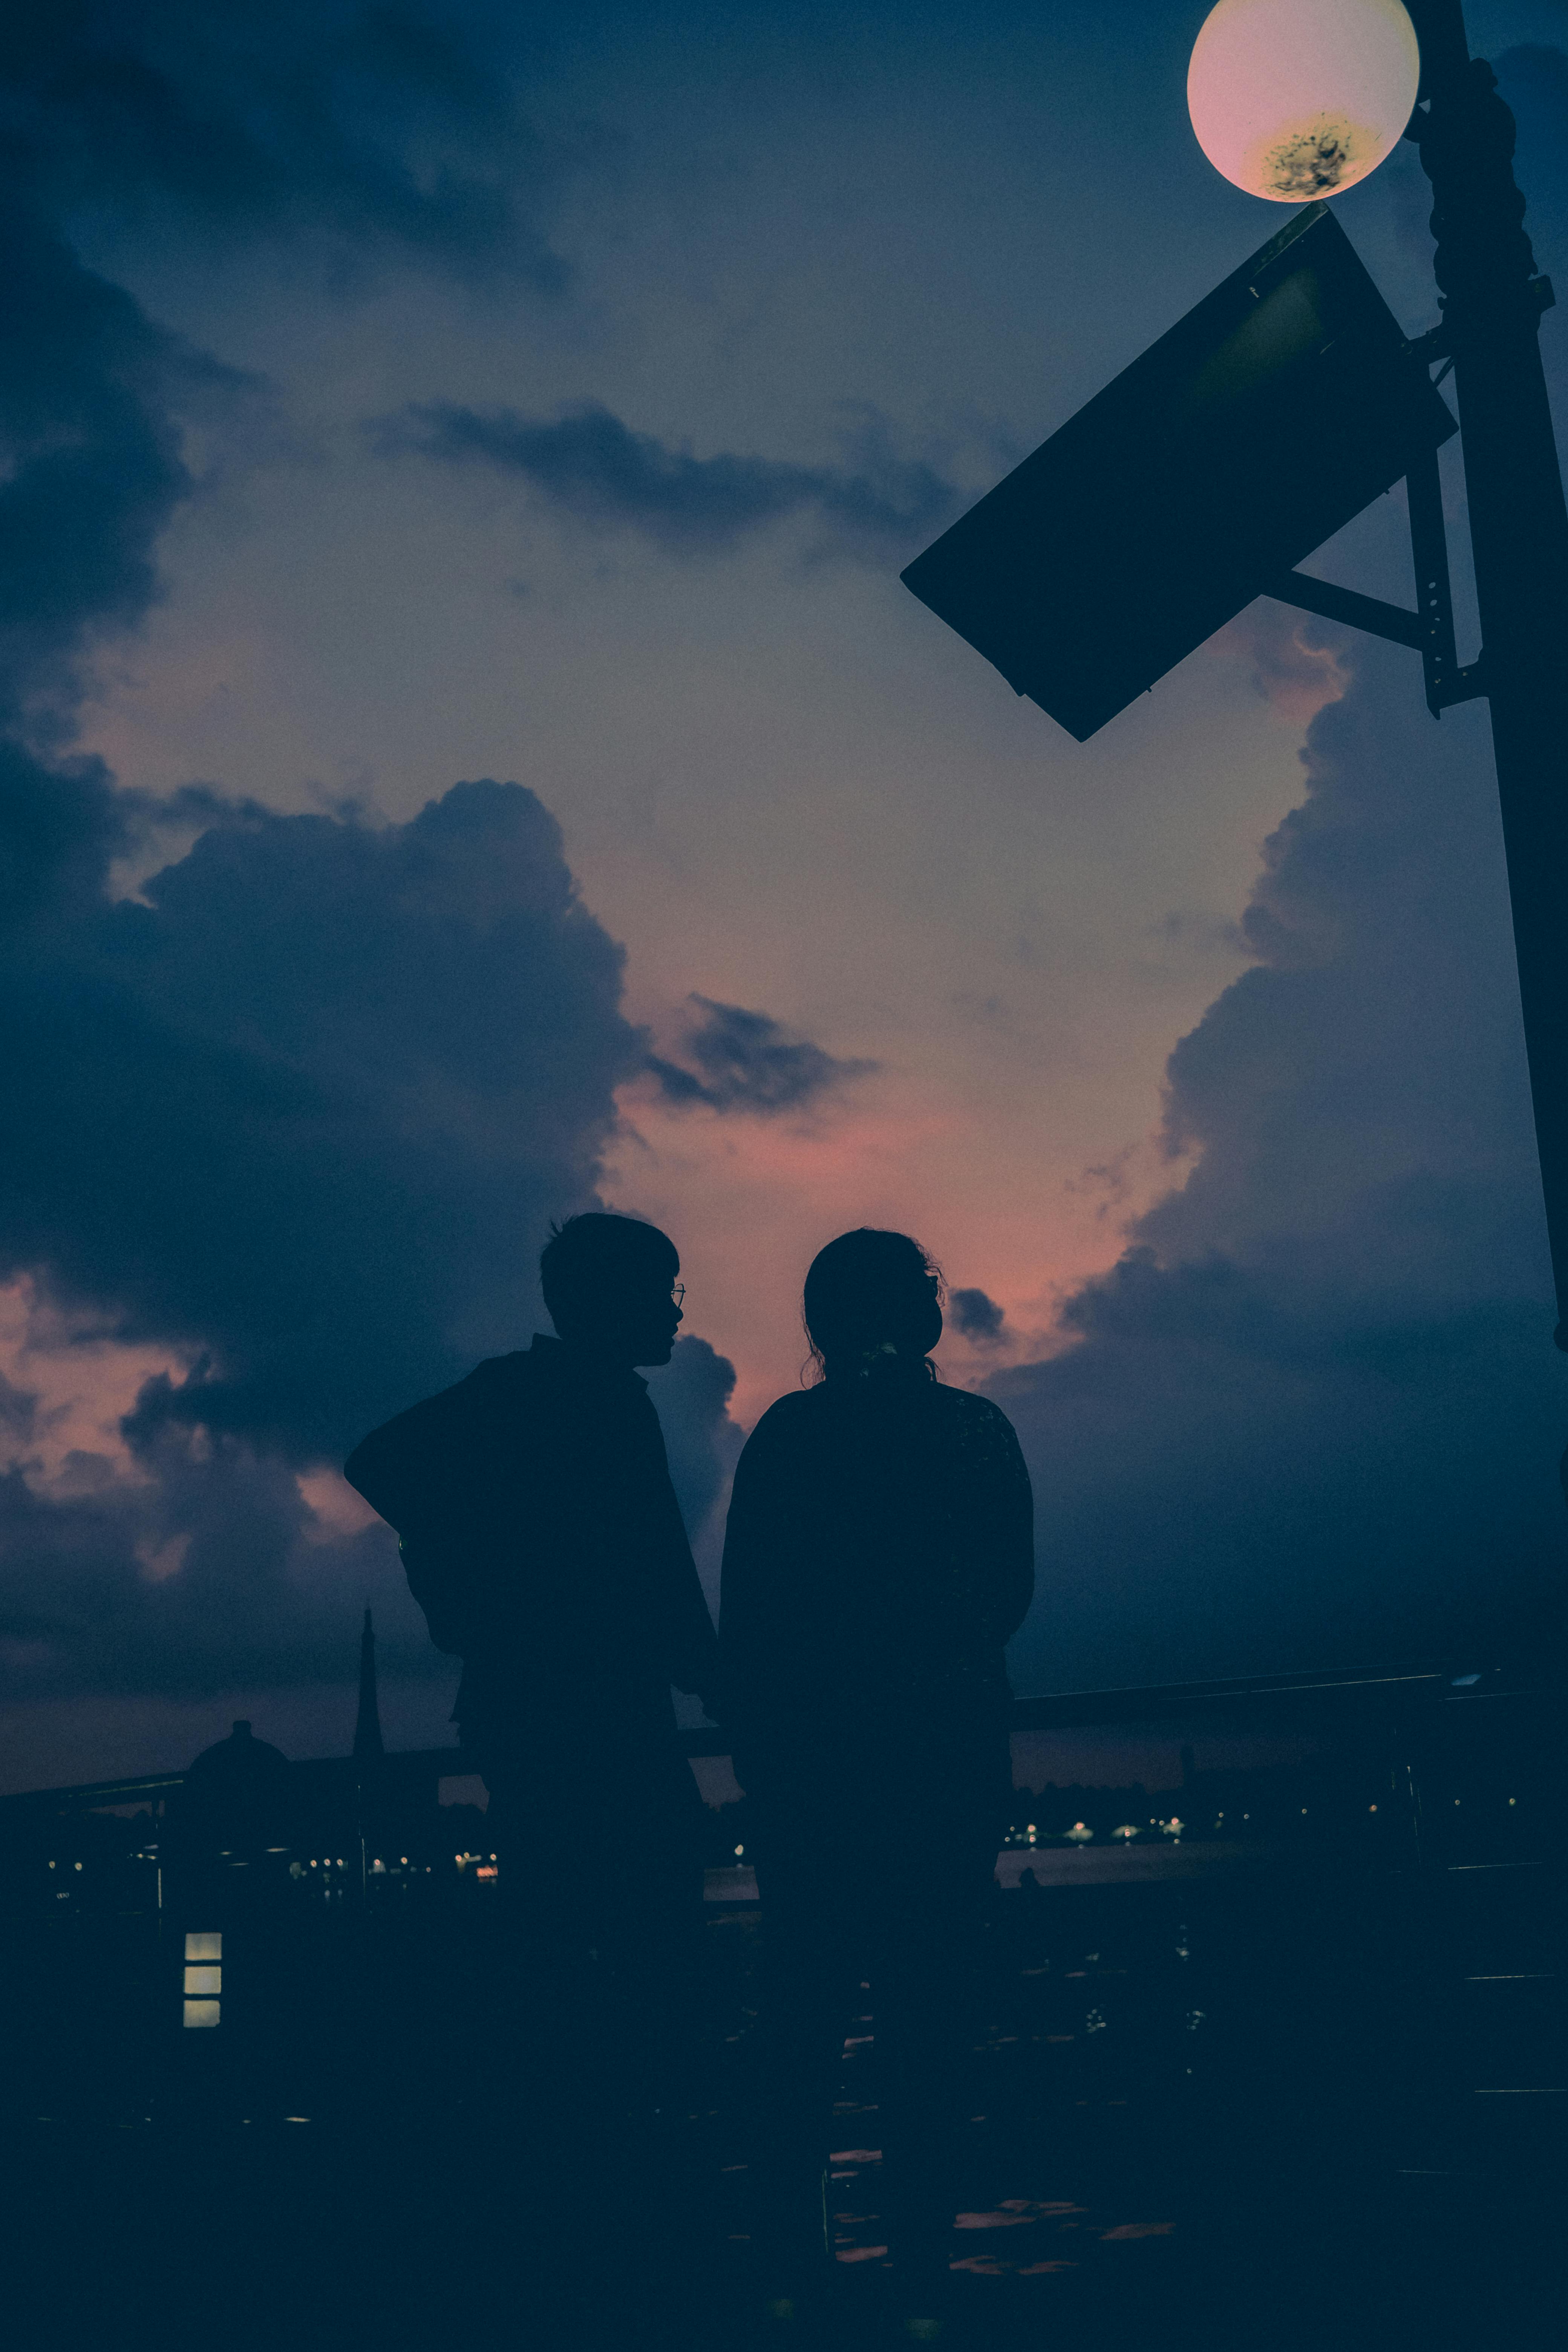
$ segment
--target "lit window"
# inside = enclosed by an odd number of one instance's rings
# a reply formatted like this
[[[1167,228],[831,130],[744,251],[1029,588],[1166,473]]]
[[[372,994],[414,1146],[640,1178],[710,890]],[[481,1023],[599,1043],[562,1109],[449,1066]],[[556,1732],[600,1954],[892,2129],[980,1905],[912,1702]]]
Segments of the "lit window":
[[[184,1991],[186,1996],[216,1997],[221,1991],[222,1970],[220,1966],[187,1965],[184,1972]]]
[[[184,1940],[184,1958],[187,1963],[196,1961],[219,1961],[222,1958],[222,1935],[220,1931],[186,1933]]]
[[[184,2003],[184,2024],[185,2028],[216,2028],[220,2022],[220,2002],[215,1999],[186,1999]]]

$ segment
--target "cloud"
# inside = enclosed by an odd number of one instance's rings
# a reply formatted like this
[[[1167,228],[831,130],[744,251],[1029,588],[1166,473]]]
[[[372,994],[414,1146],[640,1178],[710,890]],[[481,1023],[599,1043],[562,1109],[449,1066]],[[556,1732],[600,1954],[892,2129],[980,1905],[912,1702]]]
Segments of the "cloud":
[[[1166,1142],[1196,1160],[1187,1180],[1137,1223],[1122,1262],[1066,1302],[1062,1353],[989,1384],[1018,1425],[1040,1495],[1041,1600],[1016,1648],[1025,1684],[1130,1683],[1294,1665],[1351,1664],[1495,1639],[1561,1602],[1565,1531],[1555,1467],[1568,1422],[1568,1370],[1552,1347],[1553,1313],[1517,998],[1500,833],[1480,709],[1427,720],[1404,655],[1364,643],[1344,697],[1321,712],[1308,735],[1308,796],[1270,840],[1244,928],[1256,960],[1171,1056]]]
[[[55,1475],[41,1475],[20,1428],[8,1447],[0,1413],[0,1449],[16,1456],[0,1470],[0,1684],[12,1704],[104,1694],[149,1694],[182,1702],[227,1691],[329,1685],[353,1676],[361,1608],[374,1604],[384,1674],[452,1688],[456,1668],[429,1647],[422,1620],[409,1599],[391,1531],[333,1512],[321,1475],[300,1482],[284,1462],[241,1438],[163,1423],[141,1442],[138,1477],[127,1477],[105,1456],[68,1455]],[[680,1339],[670,1366],[649,1381],[666,1433],[676,1486],[694,1538],[700,1537],[738,1453],[741,1434],[726,1415],[734,1371],[702,1340]],[[435,1700],[431,1737],[448,1699]]]
[[[511,409],[480,411],[447,403],[414,405],[369,427],[383,455],[414,454],[449,465],[480,467],[520,479],[556,511],[589,530],[635,532],[673,554],[696,555],[727,552],[745,536],[789,517],[809,513],[840,548],[888,562],[890,550],[919,543],[950,519],[959,500],[956,489],[922,461],[895,458],[874,418],[852,438],[854,463],[840,467],[810,467],[754,456],[722,453],[703,458],[633,429],[602,405],[585,403],[550,420],[529,418]]]
[[[656,1056],[647,1056],[646,1066],[654,1074],[666,1101],[679,1108],[701,1105],[719,1111],[766,1116],[805,1109],[842,1086],[877,1068],[874,1062],[837,1058],[811,1041],[791,1039],[778,1023],[763,1013],[693,994],[689,1000],[701,1015],[688,1025],[682,1047],[697,1071]]]
[[[129,213],[177,218],[184,232],[220,240],[309,236],[344,257],[391,247],[458,274],[508,268],[551,293],[565,283],[565,267],[548,241],[549,213],[564,177],[596,141],[546,132],[530,117],[519,89],[516,25],[500,10],[366,0],[281,0],[215,9],[196,0],[152,0],[134,10],[100,8],[85,0],[66,0],[46,11],[12,9],[4,92],[13,151],[51,211],[102,206],[121,222]]]
[[[953,1290],[949,1297],[950,1318],[962,1336],[979,1345],[993,1345],[1001,1338],[1005,1318],[1005,1310],[981,1288],[970,1287]]]
[[[700,1338],[679,1338],[669,1365],[647,1373],[648,1387],[663,1426],[673,1482],[690,1538],[699,1548],[705,1531],[710,1532],[715,1508],[725,1492],[742,1443],[742,1433],[727,1412],[736,1379],[734,1366]]]
[[[0,1015],[14,1127],[0,1174],[0,1264],[9,1272],[47,1265],[58,1293],[112,1309],[121,1339],[168,1339],[202,1353],[186,1381],[153,1384],[141,1408],[143,1427],[172,1418],[247,1434],[304,1459],[343,1451],[363,1426],[532,1315],[535,1255],[551,1218],[587,1204],[617,1085],[640,1064],[642,1040],[618,1013],[623,953],[580,903],[552,818],[523,786],[483,782],[456,786],[406,824],[377,829],[354,817],[235,813],[209,825],[185,857],[143,884],[144,902],[96,903],[0,954],[7,1005]]]
[[[1342,661],[1346,634],[1272,599],[1264,596],[1251,604],[1207,641],[1210,654],[1237,655],[1251,664],[1251,686],[1290,725],[1304,728],[1326,704],[1342,696],[1349,677]]]
[[[1518,128],[1517,176],[1529,202],[1523,226],[1533,241],[1538,269],[1548,272],[1563,266],[1562,227],[1568,207],[1568,52],[1559,46],[1525,43],[1499,54],[1492,61],[1499,79],[1500,92],[1513,111]],[[1547,331],[1542,345],[1549,352],[1555,339]]]
[[[509,132],[429,16],[368,8],[252,14],[153,6],[126,18],[79,8],[26,22],[5,94],[16,142],[5,205],[10,299],[0,334],[0,1043],[8,1095],[0,1153],[0,1276],[37,1306],[0,1385],[0,1684],[42,1704],[92,1691],[185,1695],[339,1680],[352,1669],[357,1609],[374,1600],[390,1671],[445,1678],[405,1594],[388,1531],[312,1507],[324,1471],[370,1423],[494,1349],[525,1340],[537,1307],[533,1260],[548,1218],[592,1203],[616,1087],[642,1066],[647,1041],[620,1013],[622,952],[580,901],[549,811],[520,783],[458,784],[403,825],[379,826],[360,812],[285,817],[204,786],[159,798],[119,791],[105,765],[72,751],[77,711],[98,643],[134,627],[158,596],[158,540],[195,486],[187,433],[247,388],[81,264],[55,221],[65,205],[178,205],[236,235],[315,230],[478,257],[506,225],[433,145],[401,165],[422,120],[410,92],[495,118],[470,152],[503,177]],[[687,1502],[704,1514],[727,1465],[726,1366],[688,1341],[664,1405]],[[108,895],[118,862],[144,870],[169,830],[195,844],[124,900]],[[71,1406],[74,1389],[139,1381],[108,1416]]]
[[[337,1679],[351,1668],[356,1610],[374,1601],[389,1673],[450,1680],[407,1601],[389,1531],[333,1515],[315,1472],[389,1412],[460,1375],[480,1355],[522,1344],[540,1321],[536,1255],[551,1218],[591,1204],[617,1086],[641,1066],[646,1040],[619,1012],[622,952],[577,898],[553,818],[520,784],[457,785],[405,824],[220,809],[186,856],[146,882],[142,903],[80,896],[12,930],[0,951],[0,1028],[11,1116],[0,1171],[0,1267],[33,1275],[53,1320],[0,1393],[0,1678],[20,1698],[154,1691],[173,1698]],[[701,1340],[685,1339],[654,1386],[683,1509],[701,1533],[740,1438],[726,1412],[734,1370]],[[73,1319],[111,1365],[163,1347],[169,1366],[143,1381],[112,1439],[45,1450],[37,1380],[70,1383]]]

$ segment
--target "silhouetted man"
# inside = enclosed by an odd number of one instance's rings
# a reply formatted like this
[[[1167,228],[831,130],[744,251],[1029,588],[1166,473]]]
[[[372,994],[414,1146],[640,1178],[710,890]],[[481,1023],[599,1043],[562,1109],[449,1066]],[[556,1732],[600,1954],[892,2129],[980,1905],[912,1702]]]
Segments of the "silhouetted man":
[[[515,1965],[509,2005],[527,2035],[541,2089],[550,2090],[552,2055],[562,2067],[561,2096],[580,2103],[583,2070],[608,2045],[630,2074],[623,2087],[648,2111],[683,2102],[701,1894],[701,1803],[676,1734],[669,1685],[706,1695],[715,1688],[716,1643],[672,1487],[658,1415],[636,1367],[668,1363],[681,1318],[675,1245],[653,1225],[596,1213],[568,1219],[542,1253],[542,1288],[558,1337],[534,1336],[530,1349],[483,1362],[463,1381],[405,1412],[366,1439],[347,1462],[345,1476],[397,1530],[410,1585],[437,1644],[465,1662],[455,1716],[488,1783]],[[619,2008],[622,2031],[611,2032],[605,2004]],[[590,1948],[610,1968],[589,1975]]]

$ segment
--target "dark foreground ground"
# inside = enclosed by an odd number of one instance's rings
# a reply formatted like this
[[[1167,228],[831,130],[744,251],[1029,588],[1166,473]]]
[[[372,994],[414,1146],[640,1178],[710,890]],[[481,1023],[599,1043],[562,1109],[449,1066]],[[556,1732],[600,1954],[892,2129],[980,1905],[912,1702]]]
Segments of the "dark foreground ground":
[[[1347,1884],[1299,1867],[1185,1885],[1061,1888],[998,1896],[986,1972],[987,2030],[975,2049],[964,2198],[948,2247],[951,2305],[942,2343],[1045,2352],[1263,2352],[1263,2347],[1552,2347],[1563,2340],[1563,2148],[1568,2109],[1556,2000],[1563,1908],[1555,1880],[1537,1871]],[[710,2102],[661,2150],[636,2145],[595,2099],[592,2031],[574,2053],[584,2095],[563,2114],[509,2109],[491,2095],[472,1992],[489,1962],[478,1934],[440,2000],[367,1964],[349,1993],[325,1986],[336,2072],[241,2120],[229,2084],[191,2077],[131,2112],[77,2096],[9,2101],[5,2294],[14,2345],[385,2348],[655,2344],[744,2347],[762,2340],[857,2346],[904,2341],[897,2278],[879,2252],[874,2019],[847,2049],[831,2185],[835,2256],[821,2318],[765,2319],[754,2309],[742,2109],[761,1916],[717,1906],[708,1927]]]

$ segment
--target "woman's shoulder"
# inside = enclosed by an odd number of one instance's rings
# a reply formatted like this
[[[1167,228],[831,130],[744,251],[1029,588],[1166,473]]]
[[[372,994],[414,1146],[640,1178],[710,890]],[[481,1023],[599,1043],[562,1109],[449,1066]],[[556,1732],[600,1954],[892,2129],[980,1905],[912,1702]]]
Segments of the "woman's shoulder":
[[[765,1450],[801,1437],[815,1426],[821,1415],[823,1392],[821,1388],[786,1391],[763,1412],[746,1440],[746,1450]]]
[[[1013,1425],[998,1405],[986,1397],[969,1391],[936,1383],[930,1393],[937,1410],[944,1415],[961,1443],[981,1446],[1002,1446],[1017,1444]]]
[[[992,1400],[977,1392],[939,1381],[932,1384],[931,1393],[933,1399],[940,1400],[940,1408],[955,1419],[976,1426],[984,1425],[1012,1427],[1005,1413]]]

